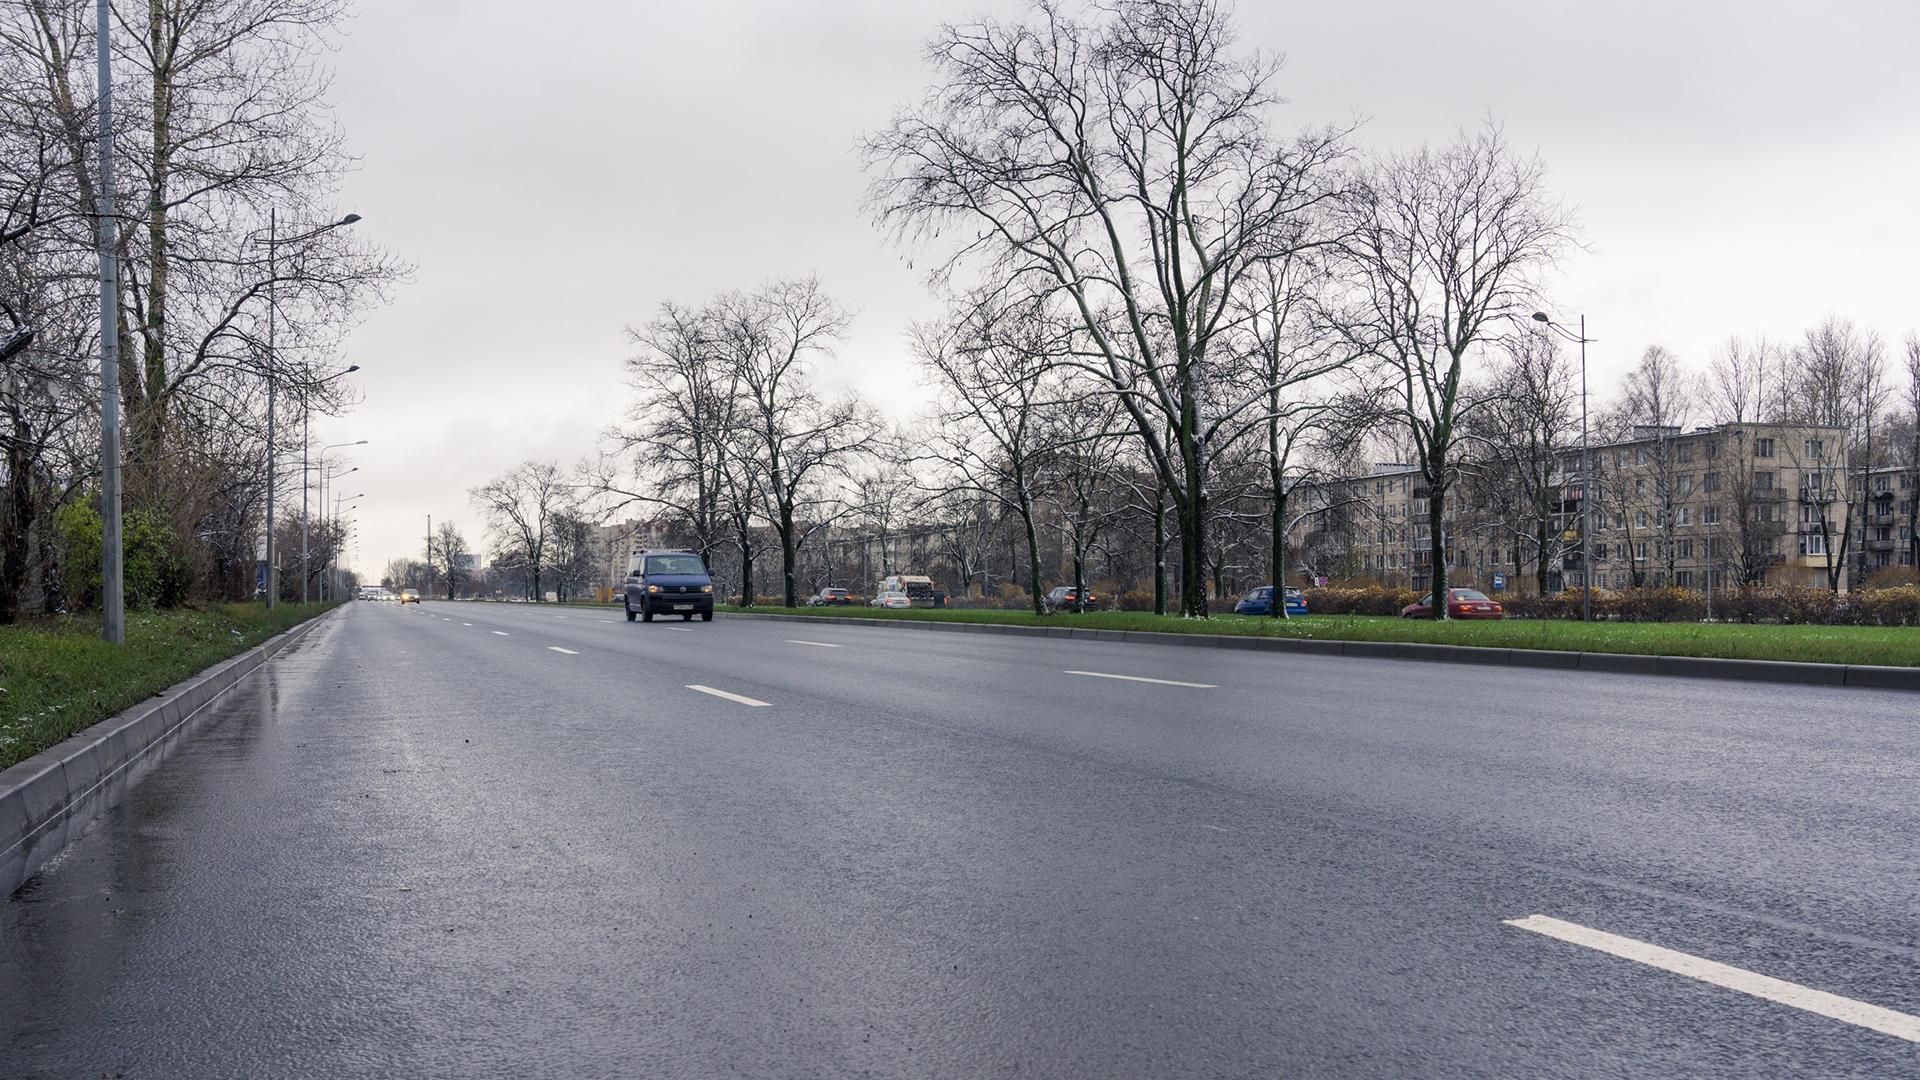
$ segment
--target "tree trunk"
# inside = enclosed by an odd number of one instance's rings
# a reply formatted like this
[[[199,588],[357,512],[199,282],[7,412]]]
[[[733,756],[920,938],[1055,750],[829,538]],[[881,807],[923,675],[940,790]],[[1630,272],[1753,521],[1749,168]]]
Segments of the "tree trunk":
[[[1037,530],[1030,500],[1023,500],[1020,512],[1024,526],[1031,587],[1029,591],[1032,608],[1036,615],[1045,614],[1039,587],[1040,557]]]
[[[143,334],[143,370],[146,402],[137,424],[142,440],[136,443],[137,457],[155,460],[160,454],[166,422],[163,394],[167,381],[166,344],[168,309],[169,270],[167,190],[171,167],[171,94],[170,49],[165,32],[171,21],[164,0],[149,0],[149,50],[155,66],[151,91],[151,173],[148,213],[148,270],[146,324]]]
[[[1189,495],[1178,502],[1177,508],[1181,533],[1181,580],[1180,585],[1181,613],[1184,618],[1208,618],[1204,537],[1204,498],[1196,488],[1189,488]]]
[[[9,481],[9,504],[4,513],[4,532],[0,534],[0,626],[18,621],[20,613],[20,596],[25,581],[29,550],[29,535],[34,516],[30,466],[26,447],[27,441],[24,426],[16,423],[15,437],[9,444],[7,455],[7,474]]]
[[[1536,576],[1537,593],[1543,597],[1547,594],[1551,560],[1550,555],[1550,538],[1548,522],[1543,518],[1538,521],[1536,528],[1537,555]]]
[[[1286,517],[1288,498],[1282,484],[1277,458],[1270,464],[1270,479],[1273,483],[1272,516],[1271,524],[1272,534],[1270,577],[1273,592],[1269,615],[1275,618],[1286,618],[1284,581],[1287,559]]]
[[[783,606],[790,608],[797,607],[796,564],[797,556],[792,508],[790,504],[783,503],[780,508],[780,522],[779,533],[782,546],[783,594]]]
[[[1153,543],[1153,570],[1154,614],[1164,616],[1167,612],[1167,582],[1166,577],[1167,523],[1164,492],[1161,486],[1156,485],[1154,498],[1153,521],[1154,534]]]
[[[743,525],[738,531],[738,543],[741,554],[741,576],[742,588],[741,607],[754,607],[753,562],[753,552],[751,546],[749,530]]]

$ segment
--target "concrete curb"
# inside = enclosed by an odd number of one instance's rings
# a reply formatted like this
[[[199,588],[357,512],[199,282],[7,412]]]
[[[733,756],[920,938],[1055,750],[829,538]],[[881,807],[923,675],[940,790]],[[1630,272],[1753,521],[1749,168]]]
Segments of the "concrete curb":
[[[1920,668],[1522,649],[1437,644],[1273,638],[1227,635],[1104,630],[1072,627],[863,618],[855,616],[812,616],[777,613],[727,612],[726,617],[1002,634],[1288,653],[1673,676],[1835,687],[1840,686],[1920,691]]]
[[[82,834],[95,816],[116,804],[136,781],[161,760],[202,718],[208,704],[332,614],[329,610],[161,692],[120,715],[111,717],[0,773],[0,903]]]

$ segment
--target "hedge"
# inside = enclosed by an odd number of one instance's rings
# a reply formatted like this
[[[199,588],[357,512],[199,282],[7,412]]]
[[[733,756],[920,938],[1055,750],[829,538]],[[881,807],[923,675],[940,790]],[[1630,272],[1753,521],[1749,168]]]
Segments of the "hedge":
[[[1595,618],[1631,622],[1689,622],[1712,618],[1724,622],[1886,626],[1920,626],[1920,585],[1905,585],[1840,594],[1815,587],[1761,587],[1715,591],[1710,604],[1701,592],[1675,587],[1653,587],[1617,590],[1593,589],[1592,611]],[[1372,587],[1368,588],[1316,588],[1305,591],[1309,610],[1316,614],[1365,615],[1395,615],[1425,594],[1409,589]],[[1546,595],[1504,595],[1499,598],[1511,617],[1574,620],[1582,616],[1582,595],[1577,588]]]

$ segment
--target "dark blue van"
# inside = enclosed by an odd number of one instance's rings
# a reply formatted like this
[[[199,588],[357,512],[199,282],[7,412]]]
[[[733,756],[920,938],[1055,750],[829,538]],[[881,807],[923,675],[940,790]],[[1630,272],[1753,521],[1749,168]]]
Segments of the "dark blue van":
[[[697,614],[704,621],[711,621],[714,614],[714,589],[708,569],[699,555],[690,551],[644,551],[633,555],[625,584],[624,604],[627,620],[652,621],[656,614],[678,615],[689,621]]]

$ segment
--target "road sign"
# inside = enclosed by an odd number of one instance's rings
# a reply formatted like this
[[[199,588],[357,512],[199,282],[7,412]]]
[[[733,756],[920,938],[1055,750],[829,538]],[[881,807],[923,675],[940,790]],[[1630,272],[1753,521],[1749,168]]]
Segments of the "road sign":
[[[1504,574],[1496,573],[1492,575],[1492,589],[1495,591],[1503,591],[1506,583],[1506,578]]]

